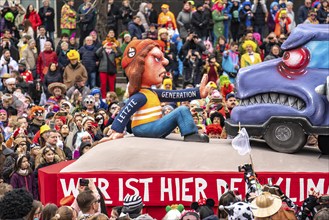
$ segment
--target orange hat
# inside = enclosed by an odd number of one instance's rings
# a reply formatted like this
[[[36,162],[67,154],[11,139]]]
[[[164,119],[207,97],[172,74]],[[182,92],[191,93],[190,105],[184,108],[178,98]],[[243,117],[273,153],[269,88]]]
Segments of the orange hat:
[[[73,203],[75,199],[76,198],[72,195],[68,195],[70,196],[67,196],[61,199],[60,201],[60,205],[63,206],[71,206]]]
[[[167,4],[163,4],[162,3],[161,8],[168,9],[169,7],[169,5]]]
[[[150,39],[146,39],[144,40],[134,40],[129,43],[126,48],[123,55],[122,63],[122,68],[124,69],[137,57],[140,52],[144,50],[147,46],[152,44],[155,46],[159,47],[158,43]]]

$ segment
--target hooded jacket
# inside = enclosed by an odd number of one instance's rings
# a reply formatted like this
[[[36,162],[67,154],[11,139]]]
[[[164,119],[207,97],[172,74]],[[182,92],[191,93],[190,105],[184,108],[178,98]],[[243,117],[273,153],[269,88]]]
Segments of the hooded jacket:
[[[140,4],[138,13],[135,15],[139,16],[144,27],[145,31],[149,30],[149,21],[147,19],[146,15],[145,8],[147,5],[148,4],[144,2]]]

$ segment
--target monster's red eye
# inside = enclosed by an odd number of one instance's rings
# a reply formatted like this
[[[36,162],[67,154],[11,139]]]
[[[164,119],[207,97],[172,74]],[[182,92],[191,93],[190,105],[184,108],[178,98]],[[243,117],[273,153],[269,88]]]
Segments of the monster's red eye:
[[[310,59],[310,55],[309,51],[305,48],[304,47],[296,49],[290,51],[286,51],[284,54],[282,59],[284,63],[288,68],[294,69],[298,69],[305,68],[308,64]]]
[[[307,72],[307,68],[306,68],[310,61],[310,53],[307,48],[301,47],[303,48],[298,48],[293,50],[287,51],[284,54],[281,62],[277,65],[277,69],[280,74],[284,77],[290,79],[295,79],[296,76],[299,76],[304,74]]]

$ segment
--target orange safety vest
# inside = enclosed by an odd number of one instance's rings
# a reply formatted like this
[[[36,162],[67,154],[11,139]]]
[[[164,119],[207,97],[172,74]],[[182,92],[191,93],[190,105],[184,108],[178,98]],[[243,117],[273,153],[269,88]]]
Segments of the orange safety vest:
[[[140,92],[146,96],[147,100],[146,104],[144,105],[136,112],[134,114],[132,117],[132,128],[136,126],[137,126],[155,121],[161,118],[162,116],[162,109],[160,103],[160,101],[156,93],[150,90],[146,89],[141,89]]]

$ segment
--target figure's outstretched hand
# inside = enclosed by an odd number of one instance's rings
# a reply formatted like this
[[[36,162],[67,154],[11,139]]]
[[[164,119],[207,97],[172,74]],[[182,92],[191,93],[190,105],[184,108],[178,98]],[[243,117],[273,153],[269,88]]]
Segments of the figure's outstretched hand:
[[[99,142],[98,140],[98,144],[112,140],[113,140],[117,139],[122,138],[124,137],[124,133],[119,133],[111,129],[110,129],[107,134],[109,136],[107,137],[102,138]]]
[[[206,98],[209,92],[210,88],[211,87],[207,87],[208,78],[208,74],[204,74],[200,84],[199,91],[200,89],[200,94],[201,98]]]

